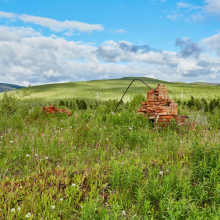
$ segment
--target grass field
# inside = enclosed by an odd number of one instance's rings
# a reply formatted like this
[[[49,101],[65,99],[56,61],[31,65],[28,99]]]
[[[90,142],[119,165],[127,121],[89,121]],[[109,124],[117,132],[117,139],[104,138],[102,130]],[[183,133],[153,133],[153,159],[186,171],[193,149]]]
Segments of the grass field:
[[[69,100],[78,98],[87,100],[92,99],[97,99],[97,92],[98,94],[98,100],[102,101],[110,99],[117,99],[119,100],[130,83],[136,77],[126,77],[126,78],[111,80],[102,80],[83,82],[73,82],[58,84],[51,84],[39,86],[35,86],[28,88],[20,89],[16,91],[22,92],[26,90],[31,94],[25,99],[44,101],[58,100],[62,99]],[[170,98],[180,98],[187,99],[193,96],[196,98],[202,97],[207,99],[214,98],[220,98],[220,86],[207,86],[188,84],[180,84],[167,82],[149,78],[143,77],[137,77],[146,83],[152,88],[156,88],[159,83],[165,83],[165,87],[168,89]],[[139,81],[134,81],[124,98],[125,102],[130,100],[130,97],[139,94],[146,95],[146,93],[149,89],[143,83]]]
[[[143,115],[137,114],[137,109],[141,108],[141,102],[145,100],[147,87],[136,81],[126,96],[124,104],[120,106],[115,114],[111,113],[117,103],[114,99],[119,99],[130,82],[131,78],[118,80],[108,80],[47,85],[33,87],[1,94],[0,107],[0,219],[97,219],[188,219],[220,219],[220,108],[217,104],[212,108],[208,106],[208,111],[186,102],[192,95],[197,100],[204,98],[209,102],[212,98],[219,99],[219,87],[169,83],[165,83],[169,97],[178,100],[183,100],[179,106],[179,115],[189,115],[188,125],[183,127],[172,122],[168,128],[153,127]],[[47,106],[54,103],[58,108],[66,108],[73,113],[69,118],[64,114],[41,114],[42,106]],[[76,104],[71,107],[59,106],[60,100],[68,101],[78,99],[85,99],[87,106],[87,110],[80,110]],[[160,81],[149,79],[144,80],[154,89]],[[194,129],[190,128],[195,121]],[[98,103],[96,96],[98,91]]]

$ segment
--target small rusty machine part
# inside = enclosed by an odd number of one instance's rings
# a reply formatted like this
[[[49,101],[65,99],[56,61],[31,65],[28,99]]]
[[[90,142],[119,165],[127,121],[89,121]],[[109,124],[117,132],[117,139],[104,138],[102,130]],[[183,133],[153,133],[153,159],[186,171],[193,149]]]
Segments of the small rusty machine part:
[[[142,102],[142,107],[137,111],[143,114],[147,114],[150,121],[160,124],[161,123],[169,123],[173,119],[181,124],[186,124],[185,119],[190,118],[187,116],[179,116],[178,114],[178,110],[177,106],[178,106],[175,102],[168,98],[167,92],[168,93],[167,89],[163,88],[166,86],[163,84],[158,84],[158,87],[155,89],[151,89],[146,83],[139,79],[134,79],[129,85],[118,104],[117,105],[114,112],[116,111],[120,103],[127,91],[131,85],[135,80],[138,80],[144,83],[151,90],[147,92],[147,98],[146,102]]]

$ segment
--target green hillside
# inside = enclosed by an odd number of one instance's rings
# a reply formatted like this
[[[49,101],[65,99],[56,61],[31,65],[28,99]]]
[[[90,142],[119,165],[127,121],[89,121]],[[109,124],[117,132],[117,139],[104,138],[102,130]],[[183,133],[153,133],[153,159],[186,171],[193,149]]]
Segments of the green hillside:
[[[166,88],[168,89],[168,94],[170,98],[179,98],[188,99],[192,96],[199,98],[203,97],[207,99],[212,98],[220,98],[220,87],[216,86],[203,85],[183,84],[173,83],[145,77],[125,77],[125,78],[109,80],[100,80],[77,82],[70,82],[66,83],[50,84],[21,89],[15,92],[23,93],[24,91],[31,94],[24,99],[31,99],[47,101],[65,99],[65,100],[76,99],[76,98],[88,100],[89,99],[97,99],[97,92],[98,94],[98,100],[102,101],[112,99],[120,99],[126,89],[133,79],[137,78],[142,80],[152,88],[156,88],[159,83],[164,83]],[[146,95],[146,93],[149,89],[143,83],[139,81],[135,81],[131,86],[124,98],[124,102],[130,100],[130,97],[134,95],[141,94]]]

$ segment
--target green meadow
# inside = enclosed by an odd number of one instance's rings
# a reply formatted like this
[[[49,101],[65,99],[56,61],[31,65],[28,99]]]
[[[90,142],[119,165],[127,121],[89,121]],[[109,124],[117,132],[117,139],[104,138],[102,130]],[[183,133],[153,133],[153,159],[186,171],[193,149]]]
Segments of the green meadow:
[[[152,88],[156,88],[158,83],[164,83],[168,91],[168,97],[178,102],[178,115],[189,115],[188,123],[184,127],[172,121],[169,126],[163,127],[149,123],[148,118],[136,112],[141,106],[141,102],[146,100],[146,93],[149,89],[143,84],[137,81],[131,86],[115,114],[113,112],[119,100],[129,84],[135,78],[123,78],[114,80],[103,80],[84,82],[75,82],[37,86],[33,86],[0,94],[0,219],[40,219],[44,220],[65,219],[99,220],[126,219],[176,219],[220,219],[220,87],[166,82],[147,78],[140,78]],[[73,113],[69,117],[63,113],[53,114],[42,113],[42,108],[51,104],[60,109],[64,108]]]

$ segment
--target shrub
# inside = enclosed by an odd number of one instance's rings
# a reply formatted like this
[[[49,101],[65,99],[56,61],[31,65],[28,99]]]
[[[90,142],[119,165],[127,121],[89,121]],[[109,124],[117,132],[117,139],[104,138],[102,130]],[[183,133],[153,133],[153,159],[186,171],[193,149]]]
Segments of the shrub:
[[[77,98],[76,103],[78,105],[78,109],[81,110],[86,110],[87,109],[87,105],[85,101],[83,100],[78,100]]]
[[[16,94],[6,91],[3,94],[3,96],[1,100],[0,101],[0,109],[2,113],[11,114],[13,114],[17,110],[19,106],[18,105],[18,98],[14,95]]]

